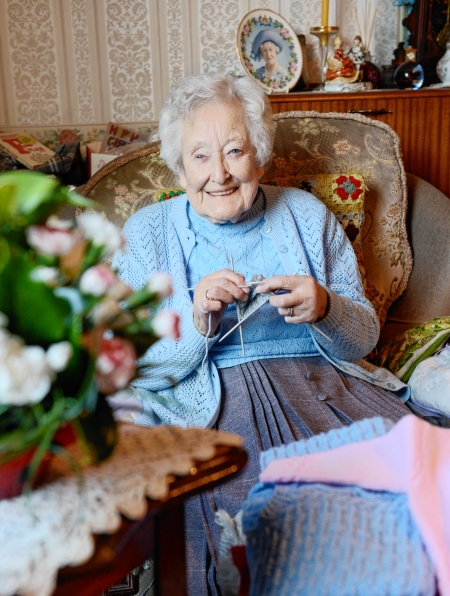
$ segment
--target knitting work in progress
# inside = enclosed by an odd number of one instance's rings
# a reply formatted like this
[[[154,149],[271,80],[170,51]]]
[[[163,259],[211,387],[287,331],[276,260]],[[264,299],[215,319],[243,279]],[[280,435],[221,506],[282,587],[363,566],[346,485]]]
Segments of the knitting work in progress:
[[[405,489],[413,480],[411,442],[407,440],[408,429],[417,422],[427,427],[425,433],[446,433],[450,437],[448,430],[436,428],[409,415],[393,426],[392,422],[381,418],[366,419],[343,428],[275,448],[261,454],[261,482],[252,489],[243,507],[243,529],[247,538],[247,554],[251,577],[250,596],[406,596],[436,596],[435,573],[439,577],[441,594],[449,594],[445,576],[439,574],[443,558],[435,557],[427,537],[411,504],[411,493]],[[400,483],[380,482],[380,470],[389,468],[387,461],[382,467],[376,455],[376,444],[385,444],[388,461],[393,460],[392,469],[401,478]],[[423,503],[433,495],[436,482],[424,486],[423,480],[431,480],[434,473],[425,473],[416,486]],[[440,516],[449,512],[443,511],[430,515],[442,523],[441,528],[448,526]],[[440,505],[432,500],[427,509],[428,513]],[[360,482],[361,476],[372,481]],[[428,460],[428,468],[432,471],[432,462]]]

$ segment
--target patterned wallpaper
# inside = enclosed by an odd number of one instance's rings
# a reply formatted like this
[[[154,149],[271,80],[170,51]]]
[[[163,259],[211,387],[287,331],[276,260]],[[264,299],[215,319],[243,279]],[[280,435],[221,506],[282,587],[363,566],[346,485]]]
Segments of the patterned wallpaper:
[[[246,13],[255,8],[269,8],[282,15],[292,24],[297,33],[306,33],[309,72],[319,81],[317,40],[308,33],[311,26],[320,25],[321,0],[0,0],[0,126],[64,125],[105,123],[111,120],[122,122],[145,122],[157,119],[163,100],[182,75],[211,71],[236,72],[241,70],[235,49],[236,33],[239,22]],[[380,7],[374,31],[375,54],[379,63],[390,63],[397,36],[397,8],[393,7],[392,0],[372,0]],[[330,24],[337,24],[345,41],[349,43],[357,31],[351,11],[359,0],[330,0]]]

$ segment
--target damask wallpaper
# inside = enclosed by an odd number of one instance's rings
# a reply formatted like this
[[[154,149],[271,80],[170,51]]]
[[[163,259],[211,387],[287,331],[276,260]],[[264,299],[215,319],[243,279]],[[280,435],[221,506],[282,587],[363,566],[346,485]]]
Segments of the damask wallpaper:
[[[308,65],[314,80],[319,80],[317,40],[308,34],[310,27],[320,25],[321,0],[0,0],[0,126],[47,126],[105,123],[111,120],[121,122],[148,122],[157,118],[164,99],[177,80],[184,75],[211,71],[240,72],[235,46],[236,31],[243,16],[255,8],[269,8],[283,15],[298,33],[306,33]],[[375,54],[379,63],[390,63],[397,39],[397,11],[391,0],[373,0],[379,7],[374,33]],[[337,24],[345,41],[349,43],[357,31],[352,10],[358,0],[330,0],[330,24]]]

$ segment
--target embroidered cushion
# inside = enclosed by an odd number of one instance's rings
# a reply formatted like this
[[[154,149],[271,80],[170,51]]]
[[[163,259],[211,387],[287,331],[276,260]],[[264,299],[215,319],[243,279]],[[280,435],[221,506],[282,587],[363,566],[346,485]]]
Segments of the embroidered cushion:
[[[394,339],[381,349],[373,360],[374,364],[388,369],[392,372],[404,382],[408,382],[418,364],[436,353],[445,343],[450,337],[450,317],[434,318],[428,322],[413,328]]]
[[[312,193],[332,211],[344,229],[354,249],[364,286],[365,286],[365,273],[362,248],[362,231],[364,223],[364,200],[367,189],[362,175],[356,172],[351,172],[347,174],[327,174],[295,175],[292,167],[283,157],[275,158],[276,171],[274,176],[269,179],[265,178],[264,183],[277,186],[288,187],[295,187]]]

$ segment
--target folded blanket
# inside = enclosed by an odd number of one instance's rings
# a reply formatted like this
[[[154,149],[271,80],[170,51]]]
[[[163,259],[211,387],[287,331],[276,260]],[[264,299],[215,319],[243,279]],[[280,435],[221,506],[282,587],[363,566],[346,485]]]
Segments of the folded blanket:
[[[370,491],[354,486],[339,487],[294,482],[275,471],[284,461],[299,460],[326,455],[351,446],[358,450],[364,445],[386,437],[393,423],[379,418],[354,423],[347,427],[267,451],[261,457],[262,465],[268,464],[259,479],[264,480],[253,488],[243,506],[243,528],[247,538],[247,554],[251,576],[250,594],[256,596],[376,596],[435,596],[435,571],[422,541],[420,533],[408,507],[408,497],[401,493]],[[296,453],[290,460],[277,459]],[[291,484],[278,484],[280,477]],[[300,453],[308,454],[298,459]]]
[[[409,508],[436,569],[441,596],[450,596],[450,433],[448,429],[438,428],[412,415],[403,418],[386,434],[368,441],[345,445],[327,452],[311,454],[272,462],[262,473],[260,479],[265,482],[319,482],[359,486],[375,491],[387,491],[407,494]]]

